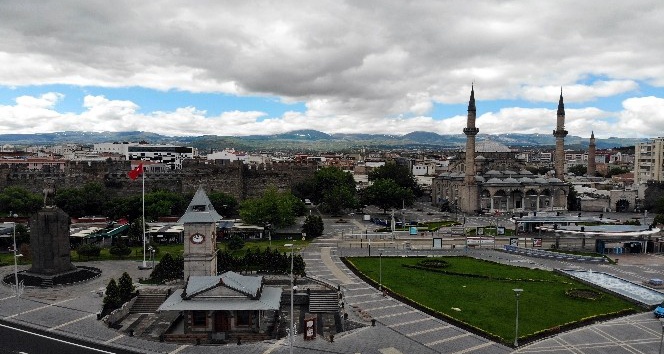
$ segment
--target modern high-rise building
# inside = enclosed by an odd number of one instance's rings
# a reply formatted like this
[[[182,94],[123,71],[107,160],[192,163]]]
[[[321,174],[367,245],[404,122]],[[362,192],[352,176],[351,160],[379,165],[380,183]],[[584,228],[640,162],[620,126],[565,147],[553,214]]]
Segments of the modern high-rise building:
[[[636,144],[635,150],[634,173],[634,184],[643,184],[649,181],[664,181],[664,137],[659,137],[650,140],[649,142],[641,143]]]

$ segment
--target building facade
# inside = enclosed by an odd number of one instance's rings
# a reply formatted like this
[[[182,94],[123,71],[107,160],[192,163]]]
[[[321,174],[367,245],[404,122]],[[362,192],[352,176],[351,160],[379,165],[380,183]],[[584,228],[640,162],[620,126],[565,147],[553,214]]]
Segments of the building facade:
[[[656,181],[660,182],[664,181],[664,137],[659,137],[644,143],[638,143],[635,148],[634,175],[634,184],[644,184],[649,181]]]

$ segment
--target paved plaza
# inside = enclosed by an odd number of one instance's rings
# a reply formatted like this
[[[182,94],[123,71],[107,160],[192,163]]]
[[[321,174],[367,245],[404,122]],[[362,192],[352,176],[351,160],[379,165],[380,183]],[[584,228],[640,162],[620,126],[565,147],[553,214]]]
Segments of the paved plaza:
[[[454,326],[381,294],[378,290],[365,283],[344,266],[338,256],[367,255],[367,248],[348,248],[340,241],[336,232],[329,232],[301,252],[306,263],[308,275],[341,286],[351,322],[365,325],[339,334],[331,341],[327,337],[305,342],[299,334],[294,341],[294,353],[379,353],[383,354],[456,353],[658,353],[663,326],[648,312],[624,317],[587,326],[519,347],[516,351]],[[138,270],[138,262],[128,261],[84,263],[104,270],[101,277],[80,285],[47,289],[27,289],[20,300],[13,296],[12,289],[6,286],[0,286],[0,319],[6,323],[17,323],[51,333],[105,343],[114,348],[130,350],[140,353],[215,353],[221,351],[228,353],[289,353],[288,341],[284,339],[249,344],[220,346],[165,343],[127,336],[123,331],[109,328],[95,317],[101,307],[101,293],[112,276],[117,280],[124,271],[128,272],[135,281],[149,275],[149,270]],[[639,282],[664,275],[664,255],[621,255],[617,264],[591,264],[529,257],[486,249],[451,249],[437,252],[444,254],[465,254],[502,263],[544,269],[588,269],[609,273],[628,280]],[[360,221],[354,220],[342,227],[365,227]],[[13,266],[0,268],[2,275],[13,272]],[[393,249],[388,252],[412,252],[414,251]],[[375,319],[376,325],[371,327],[371,319]]]

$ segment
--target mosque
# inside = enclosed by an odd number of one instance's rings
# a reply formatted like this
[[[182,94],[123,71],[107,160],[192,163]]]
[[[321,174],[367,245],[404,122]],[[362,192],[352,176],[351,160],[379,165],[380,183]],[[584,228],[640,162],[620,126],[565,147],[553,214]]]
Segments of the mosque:
[[[463,131],[467,138],[466,143],[465,154],[451,165],[450,171],[441,174],[432,181],[432,203],[437,206],[448,205],[452,208],[466,213],[495,212],[503,213],[549,211],[567,211],[567,197],[571,185],[564,182],[564,139],[568,132],[564,129],[565,112],[562,91],[559,99],[556,128],[553,132],[556,142],[554,160],[555,176],[535,175],[525,169],[525,162],[515,157],[513,152],[481,152],[482,156],[477,154],[475,138],[480,130],[475,126],[476,118],[476,110],[473,86],[468,106],[467,124]]]

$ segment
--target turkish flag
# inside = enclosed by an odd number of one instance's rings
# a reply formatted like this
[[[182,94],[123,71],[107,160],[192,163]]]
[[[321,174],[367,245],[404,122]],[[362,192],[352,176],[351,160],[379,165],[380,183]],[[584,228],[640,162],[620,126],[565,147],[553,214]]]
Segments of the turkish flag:
[[[137,167],[128,172],[128,176],[133,180],[137,179],[143,172],[143,166],[141,162]]]

